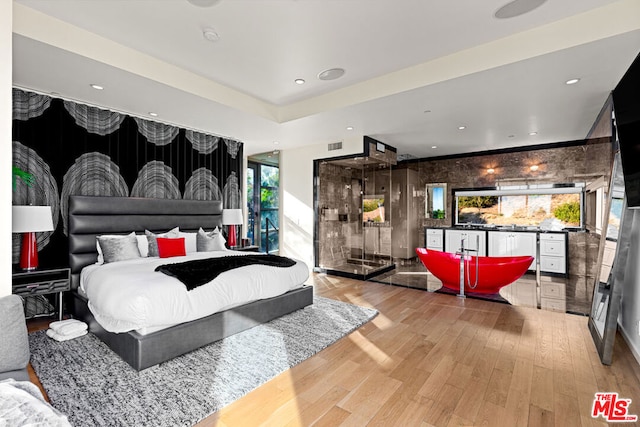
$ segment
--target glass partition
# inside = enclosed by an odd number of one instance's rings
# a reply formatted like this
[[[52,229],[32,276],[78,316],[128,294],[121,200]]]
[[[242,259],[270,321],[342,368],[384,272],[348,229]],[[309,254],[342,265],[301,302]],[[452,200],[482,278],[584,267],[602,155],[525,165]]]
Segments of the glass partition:
[[[391,200],[390,196],[391,182],[391,164],[371,157],[357,156],[350,158],[320,161],[317,166],[317,198],[319,215],[317,229],[317,267],[329,273],[341,273],[362,278],[368,278],[392,266],[391,249]]]

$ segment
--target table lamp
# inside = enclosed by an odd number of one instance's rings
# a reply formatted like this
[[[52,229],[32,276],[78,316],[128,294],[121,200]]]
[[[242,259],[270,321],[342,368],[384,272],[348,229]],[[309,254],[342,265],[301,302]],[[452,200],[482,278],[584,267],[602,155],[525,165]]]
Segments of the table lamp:
[[[12,233],[23,233],[19,267],[24,270],[35,270],[38,266],[38,252],[37,247],[36,232],[50,231],[54,230],[51,210],[51,206],[12,206]]]
[[[237,247],[237,240],[236,225],[240,225],[243,224],[243,218],[242,209],[223,209],[222,216],[222,224],[228,226],[228,244],[230,248]]]

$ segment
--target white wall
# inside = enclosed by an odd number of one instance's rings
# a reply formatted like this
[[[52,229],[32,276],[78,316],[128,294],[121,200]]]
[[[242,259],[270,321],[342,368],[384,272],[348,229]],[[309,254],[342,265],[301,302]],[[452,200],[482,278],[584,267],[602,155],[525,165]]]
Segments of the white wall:
[[[625,211],[625,216],[629,215],[633,216],[632,221],[632,229],[630,238],[630,244],[624,279],[624,283],[618,320],[621,331],[638,362],[640,363],[640,332],[639,328],[640,314],[640,210],[635,209]]]
[[[328,144],[321,144],[292,149],[288,149],[280,151],[280,195],[281,199],[280,220],[280,255],[292,257],[306,262],[310,269],[314,266],[314,252],[313,239],[314,221],[313,198],[314,187],[313,176],[313,160],[318,159],[363,153],[363,135],[354,136],[344,140],[342,150],[328,151]]]
[[[12,260],[11,247],[12,243],[11,226],[11,220],[12,188],[11,184],[12,146],[11,140],[12,136],[12,13],[13,1],[0,1],[0,65],[0,113],[0,296],[11,294],[11,278]]]

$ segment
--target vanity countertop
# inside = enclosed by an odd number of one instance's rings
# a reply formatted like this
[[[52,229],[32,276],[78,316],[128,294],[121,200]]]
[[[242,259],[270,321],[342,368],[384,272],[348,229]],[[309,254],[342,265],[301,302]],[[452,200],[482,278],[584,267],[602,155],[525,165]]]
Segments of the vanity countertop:
[[[488,231],[521,232],[548,233],[566,233],[570,231],[582,231],[579,229],[569,229],[555,230],[541,229],[540,227],[532,226],[514,226],[480,225],[459,225],[455,226],[433,227],[425,227],[423,228],[436,229],[469,230]]]

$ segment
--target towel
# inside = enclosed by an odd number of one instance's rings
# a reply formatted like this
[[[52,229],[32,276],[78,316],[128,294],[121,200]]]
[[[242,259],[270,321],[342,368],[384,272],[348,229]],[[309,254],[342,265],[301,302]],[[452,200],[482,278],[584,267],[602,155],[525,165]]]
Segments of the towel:
[[[78,333],[76,332],[85,331],[88,329],[88,325],[81,321],[74,319],[67,319],[67,320],[52,322],[48,327],[55,332],[60,335],[72,335]]]
[[[88,332],[85,328],[85,330],[78,331],[72,334],[62,335],[58,333],[54,330],[49,328],[46,332],[47,336],[48,336],[53,339],[60,342],[65,341],[72,339],[77,338],[84,335]]]

